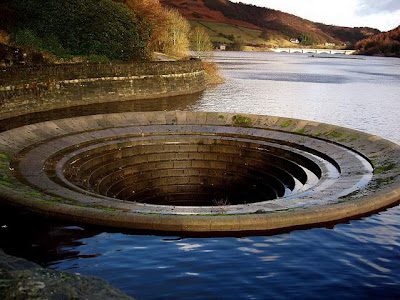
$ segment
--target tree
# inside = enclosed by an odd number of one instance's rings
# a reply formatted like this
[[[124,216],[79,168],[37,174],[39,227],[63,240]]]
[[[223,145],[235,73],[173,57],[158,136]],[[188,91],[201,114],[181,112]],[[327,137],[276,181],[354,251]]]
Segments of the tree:
[[[393,30],[375,35],[369,38],[363,40],[356,43],[355,48],[358,52],[358,54],[369,55],[376,55],[395,56],[400,57],[400,26]]]
[[[206,52],[212,51],[213,47],[209,36],[207,32],[204,28],[198,26],[191,30],[190,36],[191,46],[191,50],[195,51],[197,56],[199,57]]]
[[[310,46],[316,44],[317,42],[313,35],[309,33],[304,33],[300,35],[298,39],[302,45]]]
[[[239,40],[234,40],[234,41],[231,45],[231,50],[234,51],[243,51],[245,48],[245,43],[244,45],[243,41]]]
[[[11,0],[17,15],[17,27],[15,31],[16,42],[25,43],[34,42],[36,47],[50,52],[58,56],[69,55],[99,55],[118,60],[142,59],[146,57],[146,39],[148,35],[148,30],[146,24],[123,4],[107,0],[66,0],[62,1],[56,0]]]
[[[189,48],[189,42],[188,38],[190,29],[190,26],[187,20],[177,11],[173,9],[166,9],[165,13],[167,18],[166,22],[164,26],[165,30],[164,35],[159,35],[159,40],[160,50],[166,53],[179,56],[186,56]]]
[[[189,42],[188,38],[190,27],[189,23],[187,21],[180,13],[173,9],[167,9],[162,7],[158,0],[125,0],[124,2],[128,8],[142,16],[149,27],[150,31],[150,37],[148,42],[148,46],[151,51],[158,52],[179,56],[186,56],[189,46]]]

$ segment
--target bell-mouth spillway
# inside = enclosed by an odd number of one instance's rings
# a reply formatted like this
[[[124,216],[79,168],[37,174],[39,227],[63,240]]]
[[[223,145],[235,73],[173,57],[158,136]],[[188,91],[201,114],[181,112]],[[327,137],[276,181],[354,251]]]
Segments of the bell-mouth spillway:
[[[233,232],[277,229],[335,221],[371,212],[394,204],[400,200],[400,147],[384,139],[357,131],[322,123],[277,117],[226,113],[172,111],[168,112],[137,112],[97,115],[56,120],[24,126],[0,133],[0,197],[11,204],[56,217],[105,226],[175,232]]]

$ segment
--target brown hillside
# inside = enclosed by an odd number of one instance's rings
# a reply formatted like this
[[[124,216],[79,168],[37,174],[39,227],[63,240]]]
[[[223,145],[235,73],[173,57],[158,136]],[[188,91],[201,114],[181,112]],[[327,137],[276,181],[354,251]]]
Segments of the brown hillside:
[[[400,25],[398,27],[390,31],[378,34],[371,37],[358,42],[355,47],[358,51],[358,54],[367,55],[374,55],[395,56],[400,57]]]
[[[164,5],[176,8],[189,20],[193,20],[225,23],[249,28],[265,30],[274,38],[283,37],[287,39],[296,38],[302,35],[306,34],[313,44],[322,44],[326,42],[333,42],[337,44],[353,44],[360,40],[367,38],[380,32],[378,30],[369,28],[351,28],[336,26],[331,26],[313,22],[290,14],[275,10],[241,3],[234,3],[227,0],[159,0]]]
[[[241,26],[246,28],[255,29],[261,29],[261,28],[251,23],[239,20],[229,18],[224,15],[222,11],[212,10],[206,5],[204,1],[200,0],[159,0],[163,5],[177,9],[186,19],[191,20],[199,21],[216,22],[224,23],[232,25]]]

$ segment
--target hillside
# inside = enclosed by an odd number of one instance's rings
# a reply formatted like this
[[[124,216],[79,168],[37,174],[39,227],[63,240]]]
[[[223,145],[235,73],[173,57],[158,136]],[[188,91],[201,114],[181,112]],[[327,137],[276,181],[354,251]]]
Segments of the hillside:
[[[223,10],[218,10],[212,9],[212,6],[206,5],[207,2],[202,0],[159,0],[163,5],[177,9],[179,12],[189,20],[199,21],[214,22],[224,23],[226,24],[243,27],[257,30],[261,30],[261,28],[249,22],[243,21],[239,19],[230,18],[225,16]]]
[[[400,57],[400,26],[393,30],[375,35],[371,37],[358,42],[355,47],[359,54],[366,55],[393,56]]]
[[[237,40],[241,40],[247,44],[256,44],[268,46],[282,46],[295,45],[289,42],[291,38],[301,40],[302,46],[323,45],[328,42],[338,45],[350,44],[354,44],[358,41],[369,37],[380,32],[379,30],[368,28],[352,28],[326,25],[309,21],[293,15],[276,10],[238,3],[234,3],[227,0],[159,0],[163,5],[175,8],[190,21],[201,25],[207,28],[213,41],[227,43],[232,42],[233,38]]]

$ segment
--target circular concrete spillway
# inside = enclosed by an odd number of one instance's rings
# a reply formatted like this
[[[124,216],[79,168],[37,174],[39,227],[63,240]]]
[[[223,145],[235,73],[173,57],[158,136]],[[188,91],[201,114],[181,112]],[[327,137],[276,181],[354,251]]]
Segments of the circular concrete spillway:
[[[0,134],[0,197],[12,204],[57,217],[106,226],[176,232],[188,231],[199,232],[251,231],[276,229],[335,221],[363,214],[392,205],[400,200],[400,147],[386,140],[360,132],[322,123],[275,117],[224,113],[182,112],[178,111],[108,114],[57,120],[20,127]]]

